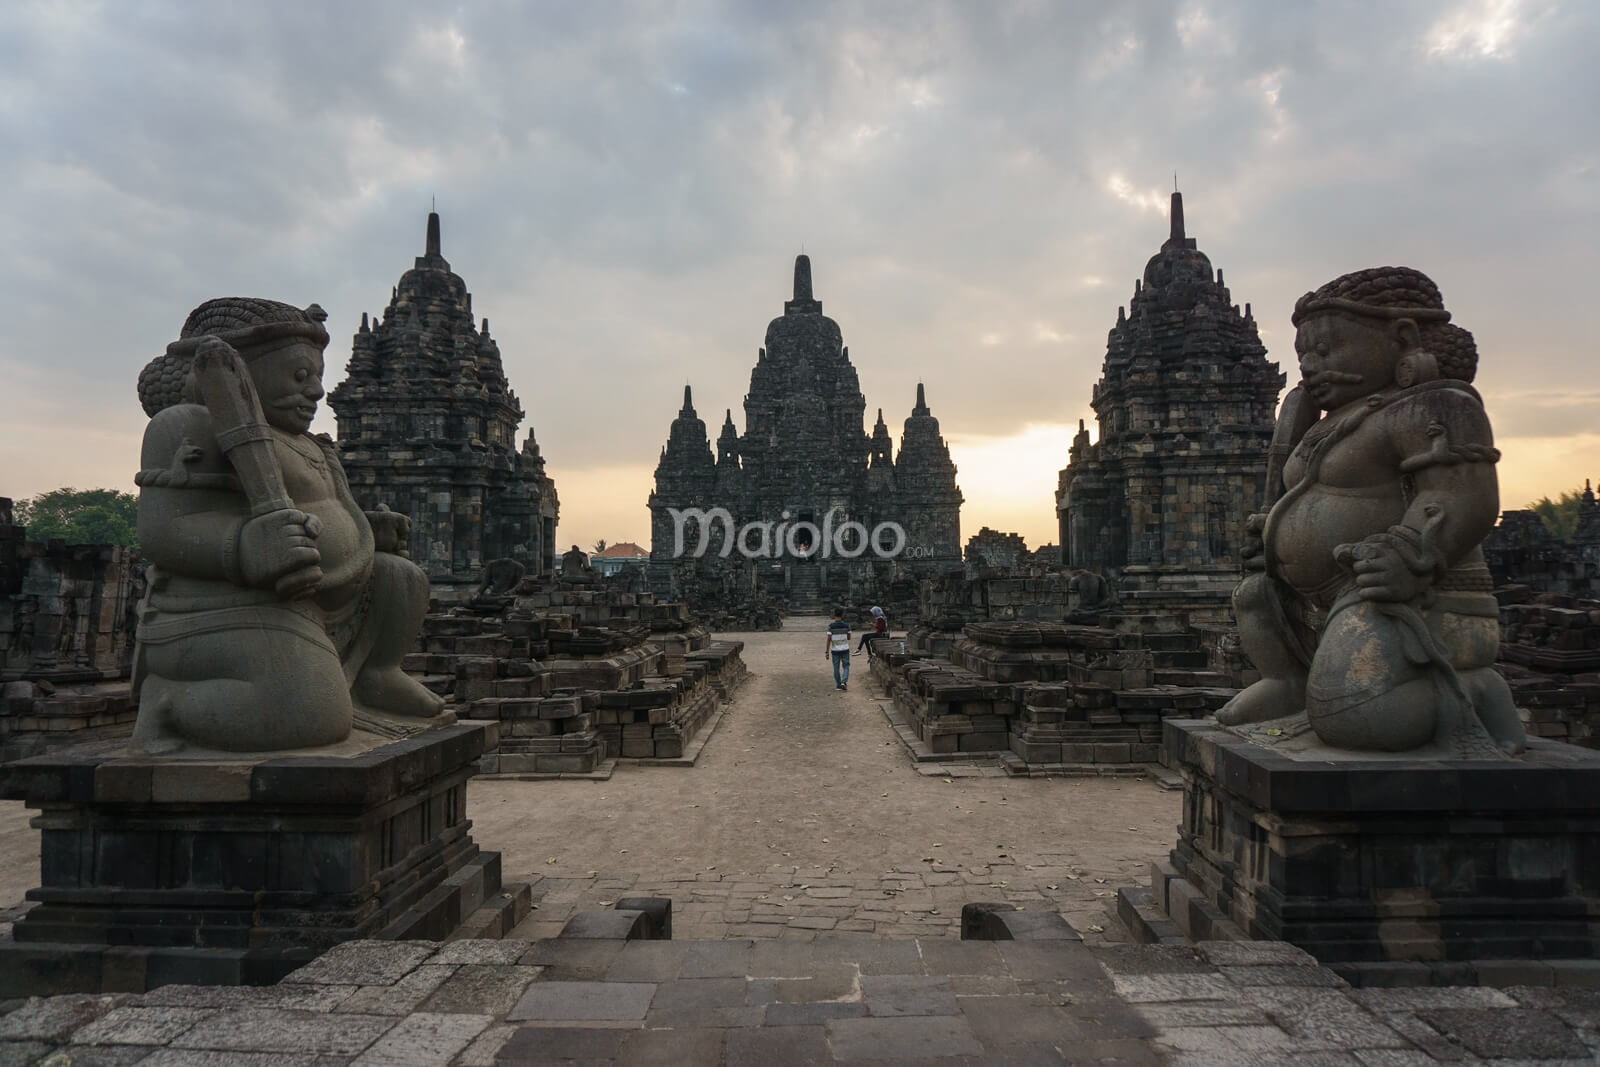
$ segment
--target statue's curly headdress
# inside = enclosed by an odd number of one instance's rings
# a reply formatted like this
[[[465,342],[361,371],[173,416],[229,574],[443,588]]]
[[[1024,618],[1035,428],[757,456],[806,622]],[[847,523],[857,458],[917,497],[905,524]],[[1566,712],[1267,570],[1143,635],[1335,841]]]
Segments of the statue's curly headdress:
[[[165,354],[157,357],[143,368],[138,377],[138,391],[142,407],[152,417],[165,408],[181,402],[194,351],[205,338],[215,337],[240,350],[248,358],[250,349],[285,337],[302,336],[326,345],[330,337],[323,325],[328,315],[319,305],[312,304],[303,309],[282,302],[259,298],[226,297],[206,301],[189,314],[178,340],[168,345]]]
[[[1291,320],[1297,327],[1305,318],[1318,313],[1343,311],[1361,317],[1386,320],[1411,319],[1418,325],[1420,346],[1436,358],[1441,376],[1470,383],[1475,375],[1478,356],[1472,333],[1450,323],[1451,313],[1445,309],[1439,287],[1423,273],[1412,268],[1384,266],[1346,274],[1299,298]]]

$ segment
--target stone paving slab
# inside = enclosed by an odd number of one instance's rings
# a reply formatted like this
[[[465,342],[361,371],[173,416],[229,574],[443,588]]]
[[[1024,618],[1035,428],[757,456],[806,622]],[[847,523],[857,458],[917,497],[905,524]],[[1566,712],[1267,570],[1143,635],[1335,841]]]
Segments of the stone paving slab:
[[[155,1067],[407,1067],[553,1063],[656,1064],[1078,1063],[1388,1067],[1438,1063],[1550,1064],[1595,1062],[1600,1052],[1600,991],[1558,987],[1353,989],[1298,950],[1270,943],[1203,943],[1197,946],[1089,945],[1077,942],[880,941],[832,937],[812,941],[428,943],[358,942],[268,988],[165,987],[140,996],[62,997],[0,1004],[0,1065],[36,1063]]]
[[[657,988],[655,983],[627,982],[550,981],[531,987],[505,1017],[510,1021],[530,1021],[540,1023],[598,1022],[638,1025],[646,1015]]]
[[[437,1064],[449,1064],[493,1021],[489,1015],[443,1014],[422,1012],[406,1017],[352,1062],[352,1067],[430,1067]]]

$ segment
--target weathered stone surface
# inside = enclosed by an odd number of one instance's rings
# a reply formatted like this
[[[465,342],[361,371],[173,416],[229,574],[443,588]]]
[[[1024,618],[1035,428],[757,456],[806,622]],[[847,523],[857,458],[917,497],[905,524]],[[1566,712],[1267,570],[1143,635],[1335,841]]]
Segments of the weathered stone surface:
[[[25,527],[17,525],[11,499],[0,496],[0,678],[9,679],[0,683],[0,763],[68,745],[125,737],[132,728],[136,710],[128,681],[132,668],[138,605],[146,590],[146,568],[136,549],[112,545],[76,545],[28,540]]]
[[[861,981],[862,995],[867,1005],[869,1015],[880,1017],[956,1015],[960,1009],[948,977],[886,975],[882,976],[862,976]]]
[[[141,612],[136,678],[140,710],[133,737],[134,750],[160,756],[178,751],[269,752],[328,746],[347,739],[357,706],[418,721],[437,715],[443,701],[399,669],[414,641],[428,604],[428,578],[404,556],[407,518],[384,509],[364,513],[352,496],[331,443],[309,435],[321,386],[326,313],[314,304],[303,310],[268,299],[223,298],[208,301],[191,312],[179,338],[141,374],[141,398],[151,419],[144,436],[140,473],[140,549],[157,575]],[[163,384],[169,370],[193,383],[192,403]],[[359,600],[367,609],[352,615],[348,607]]]
[[[357,941],[336,946],[313,961],[282,979],[287,984],[304,983],[340,985],[391,985],[429,959],[439,946],[424,942],[399,942]]]
[[[328,1012],[340,1007],[363,988],[351,985],[280,984],[268,987],[252,986],[212,986],[166,985],[143,994],[139,999],[140,1005],[200,1008],[226,1008],[253,1007]]]
[[[72,1038],[75,1043],[94,1045],[164,1045],[196,1024],[214,1014],[214,1010],[176,1007],[146,1006],[128,1006],[114,1009],[94,1022],[74,1032]]]
[[[470,964],[459,967],[422,1005],[424,1011],[436,1013],[464,1012],[503,1015],[515,1005],[530,983],[539,976],[541,968],[498,964]]]
[[[716,1063],[721,1060],[723,1044],[723,1031],[719,1029],[652,1029],[626,1034],[619,1048],[617,1061],[644,1067],[676,1067],[681,1064]]]
[[[1195,946],[1201,956],[1214,965],[1233,967],[1254,967],[1284,965],[1319,967],[1316,957],[1291,944],[1275,941],[1202,941]]]
[[[0,767],[0,791],[51,811],[41,845],[42,900],[14,924],[11,940],[0,941],[0,997],[44,989],[141,990],[168,984],[256,984],[275,981],[334,944],[369,937],[445,937],[486,900],[515,904],[516,895],[501,898],[498,854],[480,852],[467,831],[465,792],[477,758],[493,740],[493,726],[459,723],[437,727],[353,757],[330,755],[242,757],[225,781],[245,786],[247,796],[231,799],[126,802],[114,770],[148,768],[153,780],[186,772],[183,761],[84,747],[55,752]]]
[[[1564,541],[1556,536],[1533,509],[1503,510],[1499,523],[1484,542],[1483,551],[1503,604],[1534,608],[1527,600],[1547,602],[1541,594],[1592,600],[1600,594],[1600,507],[1590,479],[1585,479],[1574,529]],[[1577,649],[1557,638],[1564,628],[1549,627],[1551,620],[1538,612],[1521,612],[1515,623],[1528,625],[1526,632],[1505,635],[1505,643],[1522,647],[1526,657],[1513,660],[1546,669],[1593,669],[1573,666],[1574,661],[1595,663],[1595,649],[1592,626]],[[1532,657],[1542,654],[1550,658],[1542,663]],[[1571,609],[1572,603],[1557,604]]]
[[[528,947],[525,941],[478,939],[463,939],[446,943],[426,961],[430,964],[441,965],[457,964],[515,964],[526,954]]]
[[[1549,986],[1504,992],[1480,988],[1362,989],[1301,985],[1241,985],[1227,980],[1230,967],[1316,971],[1265,945],[1214,952],[1239,963],[1222,963],[1220,974],[1178,971],[1210,965],[1193,947],[926,941],[952,951],[918,958],[930,974],[861,975],[877,942],[832,937],[814,943],[733,943],[733,956],[713,951],[725,943],[691,941],[673,960],[703,959],[725,968],[737,959],[798,976],[688,978],[657,982],[531,982],[522,1000],[531,1010],[502,1019],[503,993],[472,980],[482,1010],[411,1011],[398,1020],[345,1009],[331,1014],[284,1008],[281,994],[331,993],[353,987],[306,985],[221,990],[223,1007],[158,1005],[159,995],[117,998],[107,1015],[51,1039],[0,1039],[0,1065],[66,1062],[94,1065],[153,1064],[157,1067],[330,1067],[337,1064],[456,1064],[461,1067],[534,1062],[692,1063],[965,1062],[1001,1064],[1115,1063],[1148,1065],[1289,1063],[1320,1067],[1425,1064],[1483,1057],[1501,1062],[1587,1062],[1595,1052],[1600,993]],[[423,963],[394,985],[363,988],[390,993],[423,970],[500,976],[532,965]],[[810,983],[831,999],[807,1003],[774,1003],[775,988]],[[21,1018],[42,1022],[36,1005]]]
[[[512,1064],[542,1060],[610,1063],[617,1057],[620,1047],[629,1032],[621,1029],[544,1027],[519,1027],[500,1050],[498,1062]]]
[[[559,513],[557,494],[531,429],[519,449],[516,438],[525,412],[506,378],[497,342],[489,335],[488,320],[474,318],[471,294],[441,253],[439,217],[430,213],[425,252],[401,278],[382,317],[369,322],[366,313],[355,336],[346,378],[328,396],[338,420],[339,453],[356,499],[368,508],[383,503],[410,520],[408,547],[411,556],[440,588],[464,596],[480,585],[485,566],[496,559],[514,560],[539,576],[552,573],[556,561],[555,529]]]
[[[1221,972],[1227,979],[1240,985],[1270,986],[1275,988],[1301,986],[1316,987],[1338,987],[1346,984],[1334,974],[1322,968],[1313,961],[1308,965],[1224,966]]]
[[[1496,1011],[1440,1008],[1420,1011],[1418,1017],[1477,1055],[1487,1057],[1513,1057],[1530,1060],[1587,1057],[1590,1051],[1569,1026],[1551,1014],[1535,1009],[1504,1009]]]
[[[501,1051],[518,1031],[516,1027],[504,1025],[493,1025],[486,1028],[454,1061],[457,1067],[494,1067]]]
[[[1494,465],[1499,459],[1480,397],[1470,388],[1479,357],[1471,334],[1451,323],[1437,285],[1410,267],[1381,267],[1345,275],[1302,297],[1294,312],[1303,383],[1287,396],[1274,435],[1264,514],[1252,517],[1251,571],[1234,594],[1242,646],[1264,675],[1218,712],[1218,722],[1246,729],[1261,742],[1314,756],[1329,752],[1420,753],[1448,758],[1495,759],[1522,752],[1527,736],[1505,681],[1493,670],[1499,639],[1497,608],[1480,544],[1493,526],[1499,499]],[[1270,733],[1252,727],[1282,720]]]
[[[1241,313],[1218,271],[1186,234],[1181,194],[1173,193],[1171,236],[1148,262],[1125,316],[1121,308],[1108,338],[1104,369],[1092,401],[1100,427],[1095,442],[1081,424],[1055,497],[1064,564],[1105,574],[1119,574],[1122,600],[1223,616],[1244,555],[1244,519],[1263,493],[1274,403],[1286,379],[1267,358],[1248,304]]]
[[[128,998],[120,996],[96,996],[67,995],[63,996],[32,998],[14,1011],[0,1017],[0,1040],[34,1039],[50,1041],[62,1040],[114,1009]]]
[[[485,1014],[442,1014],[430,1012],[421,1012],[408,1016],[353,1061],[352,1067],[427,1067],[450,1062],[474,1040],[490,1023],[491,1017]]]
[[[1599,948],[1586,917],[1600,897],[1600,873],[1591,861],[1590,843],[1600,828],[1600,757],[1585,748],[1535,740],[1521,760],[1462,761],[1425,758],[1307,762],[1261,747],[1214,724],[1167,719],[1167,759],[1185,778],[1184,816],[1170,866],[1155,877],[1171,918],[1187,936],[1202,937],[1225,922],[1250,938],[1283,940],[1337,966],[1352,984],[1438,983],[1477,980],[1468,961],[1495,960],[1588,963]],[[1327,972],[1295,963],[1223,965],[1233,981],[1280,986],[1325,981]],[[1203,949],[1215,961],[1266,959],[1264,947],[1216,945]],[[1276,832],[1262,835],[1262,820],[1269,818]]]
[[[506,1017],[512,1021],[620,1021],[643,1020],[656,990],[656,983],[628,982],[540,981],[531,985]]]
[[[770,324],[745,399],[746,432],[739,434],[728,411],[714,453],[688,388],[658,466],[652,495],[652,571],[659,585],[672,585],[692,602],[715,602],[749,616],[764,597],[782,597],[796,610],[821,611],[831,602],[893,606],[894,581],[960,565],[959,492],[947,448],[920,386],[897,455],[881,411],[871,436],[863,431],[865,400],[839,328],[812,294],[810,258],[801,254],[796,260],[794,297]],[[793,544],[777,544],[773,562],[717,555],[737,531],[712,522],[704,557],[684,559],[677,551],[672,508],[725,509],[735,526],[767,522],[772,533],[784,522],[796,530]],[[847,559],[834,550],[832,536],[848,519],[865,527],[846,551],[865,547],[867,532],[886,522],[898,523],[905,540],[893,562],[870,551]],[[696,531],[682,550],[691,558],[700,541]]]
[[[172,1042],[172,1048],[305,1053],[350,1056],[357,1055],[397,1024],[395,1018],[347,1014],[319,1014],[294,1011],[243,1009],[219,1012],[191,1028]]]
[[[839,1019],[826,1023],[829,1044],[836,1058],[842,1060],[913,1060],[955,1056],[981,1056],[984,1050],[965,1018],[958,1014],[949,1016]]]
[[[1219,975],[1187,974],[1149,974],[1145,975],[1113,975],[1113,985],[1117,995],[1132,1003],[1138,1004],[1183,1001],[1228,1000],[1234,996],[1235,986]]]
[[[594,980],[603,977],[616,961],[623,949],[624,943],[613,941],[563,940],[553,939],[540,941],[530,947],[520,961],[523,965],[536,965],[545,968],[544,979],[550,981]]]
[[[792,1003],[777,1002],[766,1005],[765,1024],[770,1027],[790,1027],[816,1025],[834,1019],[863,1017],[867,1014],[866,1004],[859,1001],[820,1001]]]
[[[805,968],[804,976],[787,978],[753,979],[749,985],[748,1002],[753,1004],[770,1003],[804,1003],[853,999],[858,991],[861,973],[859,965],[818,961]]]
[[[45,1059],[51,1053],[53,1046],[42,1041],[0,1040],[0,1067],[33,1067]]]
[[[405,1016],[417,1010],[458,968],[449,965],[439,966],[425,963],[391,983],[361,986],[349,994],[338,1006],[339,1012],[393,1016]]]
[[[779,1029],[737,1029],[728,1031],[725,1040],[725,1062],[759,1064],[769,1067],[821,1067],[835,1062],[829,1051],[824,1027],[819,1025],[784,1025]],[[768,1026],[775,1026],[769,1014]]]

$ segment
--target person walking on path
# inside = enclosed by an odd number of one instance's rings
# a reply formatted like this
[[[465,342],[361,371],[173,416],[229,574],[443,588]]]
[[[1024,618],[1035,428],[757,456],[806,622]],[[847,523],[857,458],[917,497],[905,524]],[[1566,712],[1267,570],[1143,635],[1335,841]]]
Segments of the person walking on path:
[[[882,608],[874,605],[871,609],[872,621],[872,629],[864,632],[857,647],[855,654],[859,656],[864,649],[868,653],[869,661],[875,656],[875,647],[879,638],[887,636],[888,630],[887,618]]]
[[[850,627],[843,617],[844,613],[843,608],[835,608],[832,620],[827,629],[825,656],[831,656],[836,688],[841,691],[846,690],[850,669]]]

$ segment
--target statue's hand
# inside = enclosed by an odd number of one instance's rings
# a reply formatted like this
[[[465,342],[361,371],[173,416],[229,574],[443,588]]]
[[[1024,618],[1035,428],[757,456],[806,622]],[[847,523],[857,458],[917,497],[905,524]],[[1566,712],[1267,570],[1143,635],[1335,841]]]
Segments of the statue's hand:
[[[1267,518],[1267,513],[1255,513],[1246,517],[1244,536],[1241,548],[1241,558],[1245,571],[1264,571],[1266,567],[1264,540],[1264,531]]]
[[[323,577],[316,541],[321,529],[321,521],[315,516],[289,507],[247,520],[240,530],[238,540],[239,570],[246,585],[259,588],[273,588],[282,598],[289,599],[312,592]]]
[[[1351,569],[1361,598],[1369,601],[1410,602],[1420,599],[1432,588],[1437,569],[1437,560],[1415,531],[1397,525],[1386,532],[1373,535],[1358,543],[1338,545],[1333,558]]]
[[[411,521],[408,515],[392,511],[385,505],[380,504],[376,510],[365,513],[374,534],[376,551],[409,558],[408,543]]]

